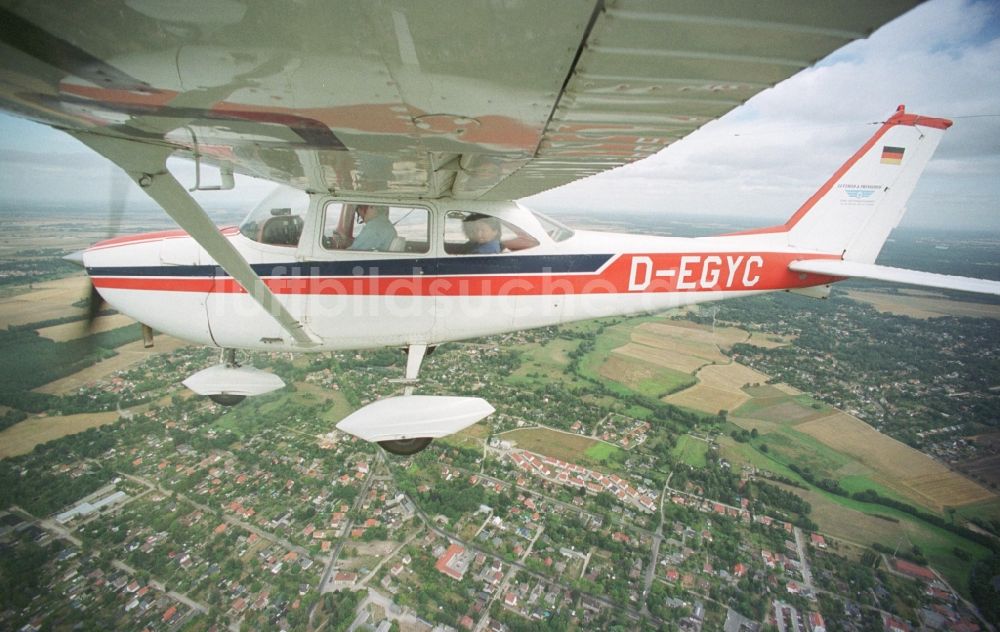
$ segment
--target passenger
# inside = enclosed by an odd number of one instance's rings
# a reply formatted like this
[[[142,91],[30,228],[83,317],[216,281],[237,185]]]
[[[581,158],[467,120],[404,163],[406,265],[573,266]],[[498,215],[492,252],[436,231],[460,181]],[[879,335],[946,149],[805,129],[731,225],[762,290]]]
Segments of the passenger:
[[[388,216],[388,208],[384,206],[358,205],[356,211],[358,217],[363,226],[361,231],[348,248],[349,250],[370,251],[389,251],[392,242],[397,237],[397,233]]]
[[[501,252],[500,236],[501,232],[501,224],[497,218],[475,213],[470,215],[463,220],[463,229],[469,241],[465,244],[464,249],[465,254],[496,254]]]

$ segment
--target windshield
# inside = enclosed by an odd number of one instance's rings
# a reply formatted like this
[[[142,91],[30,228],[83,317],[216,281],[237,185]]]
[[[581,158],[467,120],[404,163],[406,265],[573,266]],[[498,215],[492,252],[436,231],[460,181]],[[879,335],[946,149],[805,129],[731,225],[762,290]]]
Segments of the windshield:
[[[541,224],[544,230],[553,241],[558,242],[563,241],[573,236],[574,232],[569,228],[553,219],[543,214],[536,211],[531,211]]]
[[[278,187],[250,212],[240,226],[240,232],[247,238],[260,243],[281,246],[296,246],[300,237],[309,203],[308,195],[303,191],[287,187]]]

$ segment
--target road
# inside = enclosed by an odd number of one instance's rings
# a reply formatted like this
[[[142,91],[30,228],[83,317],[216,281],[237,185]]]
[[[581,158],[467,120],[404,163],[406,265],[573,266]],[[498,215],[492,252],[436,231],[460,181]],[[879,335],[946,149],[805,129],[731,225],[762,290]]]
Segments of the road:
[[[811,572],[807,555],[807,549],[804,542],[805,538],[800,528],[796,526],[793,530],[801,566],[801,571],[804,586],[810,593],[814,592]]]
[[[670,472],[661,490],[659,511],[660,515],[660,520],[656,531],[653,536],[651,558],[645,572],[645,578],[643,592],[643,604],[642,611],[644,615],[649,615],[647,600],[655,575],[658,558],[659,549],[663,538],[663,527],[665,523],[664,507],[666,495],[673,472]]]
[[[338,539],[337,545],[327,561],[320,583],[320,593],[333,592],[333,584],[331,577],[348,536],[353,528],[353,520],[349,519],[342,532],[344,535]],[[363,503],[376,479],[375,472],[383,462],[383,453],[378,450],[362,489],[355,499],[350,513],[356,512]]]
[[[383,557],[367,575],[358,582],[359,585],[366,586],[371,581],[382,566],[388,561],[395,556],[405,547],[418,537],[424,531],[420,528],[407,539],[407,540],[400,544],[388,554]]]
[[[163,592],[172,598],[184,604],[193,610],[206,614],[208,613],[209,607],[190,598],[186,594],[166,590],[166,586],[160,581],[150,577],[149,585],[159,591]],[[133,576],[137,574],[137,570],[125,563],[119,560],[112,560],[112,565],[117,568],[126,572]]]

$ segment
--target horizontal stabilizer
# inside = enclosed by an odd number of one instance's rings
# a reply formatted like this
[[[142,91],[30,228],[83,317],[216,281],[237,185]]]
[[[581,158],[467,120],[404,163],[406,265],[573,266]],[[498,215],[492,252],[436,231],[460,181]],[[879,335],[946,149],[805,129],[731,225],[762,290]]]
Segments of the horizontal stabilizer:
[[[945,275],[899,268],[840,260],[813,260],[794,261],[788,265],[791,271],[849,278],[862,278],[942,289],[956,290],[983,294],[1000,295],[1000,282],[959,276]]]

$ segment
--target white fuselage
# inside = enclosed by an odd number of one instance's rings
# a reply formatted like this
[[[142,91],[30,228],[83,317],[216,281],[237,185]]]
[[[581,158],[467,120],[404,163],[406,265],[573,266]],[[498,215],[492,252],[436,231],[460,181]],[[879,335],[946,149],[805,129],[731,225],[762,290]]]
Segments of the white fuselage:
[[[659,311],[681,306],[768,291],[805,288],[831,283],[832,277],[790,272],[787,265],[794,260],[838,257],[834,254],[789,249],[783,234],[740,235],[703,238],[674,238],[580,231],[555,242],[530,211],[514,203],[492,204],[461,202],[462,208],[482,209],[517,224],[539,243],[529,249],[485,255],[455,255],[444,252],[443,215],[457,202],[426,202],[430,217],[429,244],[426,253],[331,251],[319,247],[318,231],[309,224],[320,221],[309,214],[297,246],[260,244],[231,227],[222,231],[318,345],[303,348],[188,236],[179,230],[120,238],[99,243],[84,253],[84,263],[96,287],[112,307],[155,329],[188,341],[227,348],[319,351],[437,343],[592,318]]]

